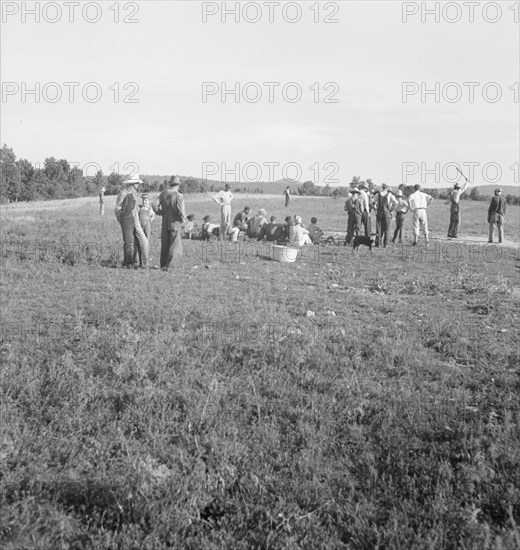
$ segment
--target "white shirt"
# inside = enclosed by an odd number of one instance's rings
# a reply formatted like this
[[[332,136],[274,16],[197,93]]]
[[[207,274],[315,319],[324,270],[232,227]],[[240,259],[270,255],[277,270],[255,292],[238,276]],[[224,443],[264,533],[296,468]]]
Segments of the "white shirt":
[[[363,207],[363,211],[369,211],[370,209],[370,205],[368,195],[364,190],[360,190],[359,194]]]
[[[223,206],[225,205],[229,206],[230,205],[232,200],[233,200],[233,196],[231,192],[230,191],[220,190],[213,198],[216,202]]]
[[[424,209],[428,207],[431,203],[434,198],[427,194],[417,190],[409,196],[408,200],[411,210],[414,211],[418,209]]]
[[[457,204],[459,203],[461,194],[465,192],[468,186],[468,182],[466,181],[460,189],[454,189],[450,194],[450,196],[448,202],[453,202]]]

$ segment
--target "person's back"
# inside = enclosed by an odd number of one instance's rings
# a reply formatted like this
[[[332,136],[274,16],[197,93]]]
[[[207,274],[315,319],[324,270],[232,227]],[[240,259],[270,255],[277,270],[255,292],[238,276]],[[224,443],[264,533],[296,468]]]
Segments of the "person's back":
[[[495,195],[492,199],[490,205],[488,214],[494,213],[498,213],[505,216],[507,201],[503,196],[499,195]]]
[[[163,221],[163,227],[171,228],[171,224],[184,222],[186,218],[184,207],[184,202],[183,195],[179,193],[177,188],[162,191],[158,199],[159,205],[159,209],[156,213],[161,214]]]
[[[267,226],[267,219],[262,215],[258,214],[249,220],[247,230],[247,236],[251,238],[258,238],[263,236],[263,229],[266,224]]]

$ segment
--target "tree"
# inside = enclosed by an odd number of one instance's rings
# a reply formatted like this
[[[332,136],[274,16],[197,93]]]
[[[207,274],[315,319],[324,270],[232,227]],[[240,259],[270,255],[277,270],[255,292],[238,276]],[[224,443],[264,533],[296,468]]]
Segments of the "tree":
[[[22,189],[22,183],[20,171],[16,163],[16,156],[11,148],[9,148],[4,144],[0,152],[0,196],[1,196],[10,201],[15,201],[19,199]]]
[[[479,200],[480,198],[480,193],[478,187],[473,187],[475,188],[472,188],[470,193],[469,196],[472,200]]]
[[[106,194],[109,195],[118,194],[122,186],[122,182],[124,181],[124,177],[116,172],[112,172],[107,178]]]

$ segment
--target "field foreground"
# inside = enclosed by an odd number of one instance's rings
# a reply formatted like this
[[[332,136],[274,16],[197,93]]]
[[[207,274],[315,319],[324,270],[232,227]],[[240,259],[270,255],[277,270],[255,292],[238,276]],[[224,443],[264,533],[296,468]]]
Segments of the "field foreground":
[[[461,242],[444,242],[448,208],[438,203],[429,211],[433,240],[429,250],[407,244],[353,255],[347,247],[328,246],[305,251],[293,265],[271,261],[269,248],[186,242],[183,263],[170,272],[121,270],[121,233],[110,206],[100,219],[93,198],[63,203],[1,207],[1,406],[0,447],[1,505],[0,546],[5,549],[320,548],[368,549],[381,548],[520,548],[520,493],[519,208],[509,207],[506,227],[507,247],[487,246],[486,204],[464,201]],[[295,197],[289,214],[316,215],[324,231],[342,231],[346,225],[342,201]],[[234,212],[246,204],[285,217],[281,197],[237,197]],[[187,198],[187,211],[219,219],[216,206],[202,197]],[[152,263],[158,262],[159,221],[153,222]]]

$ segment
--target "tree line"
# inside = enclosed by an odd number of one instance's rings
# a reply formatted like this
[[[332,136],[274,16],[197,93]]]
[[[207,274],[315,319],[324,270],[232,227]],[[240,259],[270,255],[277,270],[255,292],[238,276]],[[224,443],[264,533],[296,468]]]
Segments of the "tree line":
[[[26,159],[18,159],[11,148],[4,144],[0,151],[0,202],[11,202],[74,198],[97,195],[103,186],[107,195],[118,194],[121,189],[125,176],[115,172],[106,175],[100,170],[93,176],[88,176],[79,168],[70,164],[66,159],[46,158],[42,167],[35,166]],[[304,196],[326,196],[336,198],[346,197],[350,186],[336,187],[315,185],[313,181],[307,181],[296,188],[296,194]],[[180,192],[185,193],[195,193],[216,192],[223,188],[224,183],[217,181],[206,181],[199,178],[181,177]],[[233,185],[233,192],[261,193],[281,193],[286,184],[282,182],[265,183],[248,183],[238,182]],[[147,192],[158,192],[167,187],[170,178],[158,176],[141,176],[144,182],[143,190]],[[473,188],[470,193],[464,193],[461,199],[488,200],[489,196],[480,194],[478,188]],[[436,189],[423,189],[435,199],[447,199],[447,191]],[[352,177],[352,183],[357,186],[366,183],[370,190],[375,186],[370,177],[363,181],[359,176]],[[509,204],[520,204],[520,197],[507,194],[506,199]],[[413,187],[401,185],[401,189],[406,197],[413,192]],[[294,194],[294,185],[291,186]]]

